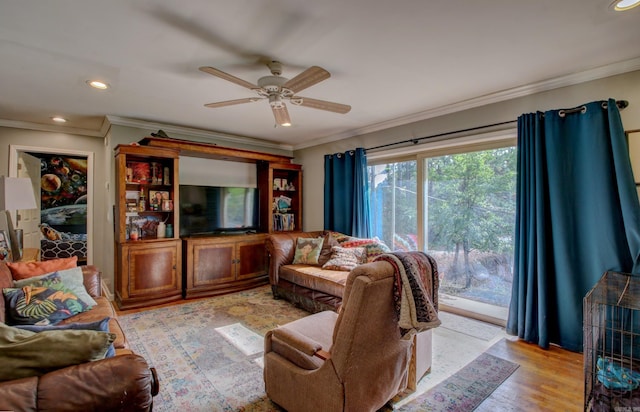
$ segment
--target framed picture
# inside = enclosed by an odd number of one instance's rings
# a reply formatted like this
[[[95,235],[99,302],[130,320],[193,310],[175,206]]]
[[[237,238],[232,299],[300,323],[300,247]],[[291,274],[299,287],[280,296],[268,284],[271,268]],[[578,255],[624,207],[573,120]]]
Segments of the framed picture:
[[[10,238],[8,232],[5,230],[0,230],[0,261],[4,260],[8,260],[10,256],[11,247]]]
[[[169,191],[163,191],[149,190],[149,206],[150,210],[156,210],[154,211],[165,210],[162,207],[163,201],[169,200]]]

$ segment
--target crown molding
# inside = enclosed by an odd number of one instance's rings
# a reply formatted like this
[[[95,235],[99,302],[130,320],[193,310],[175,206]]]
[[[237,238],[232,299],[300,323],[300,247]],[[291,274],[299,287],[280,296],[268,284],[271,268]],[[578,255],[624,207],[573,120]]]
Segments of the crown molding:
[[[640,57],[563,76],[501,91],[439,107],[378,123],[372,125],[317,139],[311,142],[294,145],[293,150],[299,150],[348,138],[375,132],[466,110],[551,90],[574,85],[630,72],[640,69]]]
[[[100,130],[76,128],[67,126],[49,125],[31,122],[11,120],[7,119],[0,119],[0,127],[7,127],[19,129],[25,129],[39,131],[87,136],[94,137],[104,137],[108,128],[104,131],[104,121],[103,126]]]
[[[174,133],[181,134],[203,138],[209,140],[213,140],[239,144],[247,144],[254,145],[259,147],[292,151],[294,146],[290,145],[281,144],[254,138],[206,130],[147,121],[117,116],[107,115],[106,118],[110,124],[124,126],[153,130],[157,130],[161,129],[169,134]]]

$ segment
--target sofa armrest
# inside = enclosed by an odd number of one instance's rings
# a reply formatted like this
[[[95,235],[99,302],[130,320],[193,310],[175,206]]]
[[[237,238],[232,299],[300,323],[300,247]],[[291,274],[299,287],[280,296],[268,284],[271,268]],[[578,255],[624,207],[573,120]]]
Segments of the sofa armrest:
[[[83,274],[83,282],[86,289],[89,294],[93,297],[98,297],[102,295],[101,286],[101,272],[96,266],[92,265],[86,265],[81,267]]]
[[[279,277],[279,267],[293,263],[296,243],[298,237],[312,238],[325,235],[323,231],[314,231],[312,232],[291,232],[271,234],[267,237],[266,244],[266,249],[269,259],[269,277],[271,285],[277,285]]]
[[[158,393],[158,384],[155,372],[148,365],[144,358],[138,355],[124,355],[98,361],[85,363],[61,369],[36,378],[28,378],[0,383],[0,410],[36,410],[28,407],[35,403],[39,410],[74,411],[103,411],[122,410],[124,404],[127,411],[151,411],[154,395]]]

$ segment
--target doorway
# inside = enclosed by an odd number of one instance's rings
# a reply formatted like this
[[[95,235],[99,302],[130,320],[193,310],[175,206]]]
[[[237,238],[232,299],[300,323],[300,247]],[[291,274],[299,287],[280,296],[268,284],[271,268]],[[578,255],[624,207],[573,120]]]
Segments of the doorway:
[[[10,160],[9,175],[13,177],[27,177],[31,179],[36,197],[38,209],[18,211],[14,219],[16,227],[24,230],[24,248],[41,248],[41,258],[66,257],[70,255],[78,256],[81,263],[91,263],[93,254],[93,198],[92,194],[93,180],[93,153],[40,147],[10,145]]]

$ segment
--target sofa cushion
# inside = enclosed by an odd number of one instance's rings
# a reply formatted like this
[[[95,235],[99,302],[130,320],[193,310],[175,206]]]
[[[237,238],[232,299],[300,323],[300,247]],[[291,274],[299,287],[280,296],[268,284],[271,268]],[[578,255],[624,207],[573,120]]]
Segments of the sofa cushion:
[[[116,337],[113,343],[116,350],[126,348],[128,347],[125,335],[119,322],[118,321],[116,313],[110,301],[105,296],[95,298],[97,305],[90,310],[84,312],[63,320],[58,324],[61,325],[78,322],[83,323],[93,322],[107,317],[111,318],[109,322],[109,331],[117,336]]]
[[[318,264],[318,260],[324,240],[324,238],[308,238],[298,237],[296,243],[296,247],[294,257],[293,264],[309,264],[314,265]]]
[[[46,261],[24,262],[6,262],[12,274],[14,280],[19,280],[48,273],[51,273],[60,270],[69,269],[77,266],[77,256],[72,256],[74,257],[55,259]]]
[[[325,234],[323,243],[319,258],[318,259],[318,265],[321,266],[325,264],[331,257],[332,249],[333,246],[339,246],[339,244],[332,235],[331,232]]]
[[[114,338],[112,334],[99,331],[77,330],[69,330],[47,331],[38,333],[16,328],[0,323],[0,372],[0,381],[18,379],[33,376],[39,376],[54,370],[68,366],[101,359],[105,357],[107,351]]]
[[[366,262],[372,262],[376,257],[386,253],[390,253],[391,251],[389,247],[383,242],[376,238],[351,238],[353,239],[343,242],[340,246],[346,248],[361,247],[365,249],[365,258]]]
[[[107,317],[99,321],[86,323],[71,323],[59,325],[46,325],[42,326],[34,325],[16,325],[17,328],[34,332],[41,332],[53,330],[89,330],[106,332],[110,332],[109,325],[110,318]],[[107,358],[115,356],[115,349],[113,343],[112,343],[107,350],[105,358]]]
[[[66,287],[59,277],[53,276],[41,285],[37,286],[28,285],[21,288],[3,288],[3,293],[10,316],[10,322],[14,324],[56,324],[62,320],[87,310],[88,306]]]
[[[330,260],[323,265],[322,268],[326,269],[342,271],[350,271],[360,264],[365,263],[366,257],[365,249],[361,247],[346,248],[338,246],[334,246],[332,249],[332,254]]]
[[[280,272],[280,278],[294,284],[302,286],[309,289],[319,291],[334,296],[342,297],[348,273],[344,271],[328,270],[316,266],[304,265],[286,265],[281,267]]]
[[[27,285],[38,286],[43,285],[43,281],[46,281],[51,276],[59,276],[65,286],[83,301],[88,307],[92,307],[96,305],[96,302],[88,293],[83,283],[84,279],[82,268],[78,267],[75,267],[70,269],[62,270],[53,273],[41,275],[15,281],[13,287],[20,288]]]

